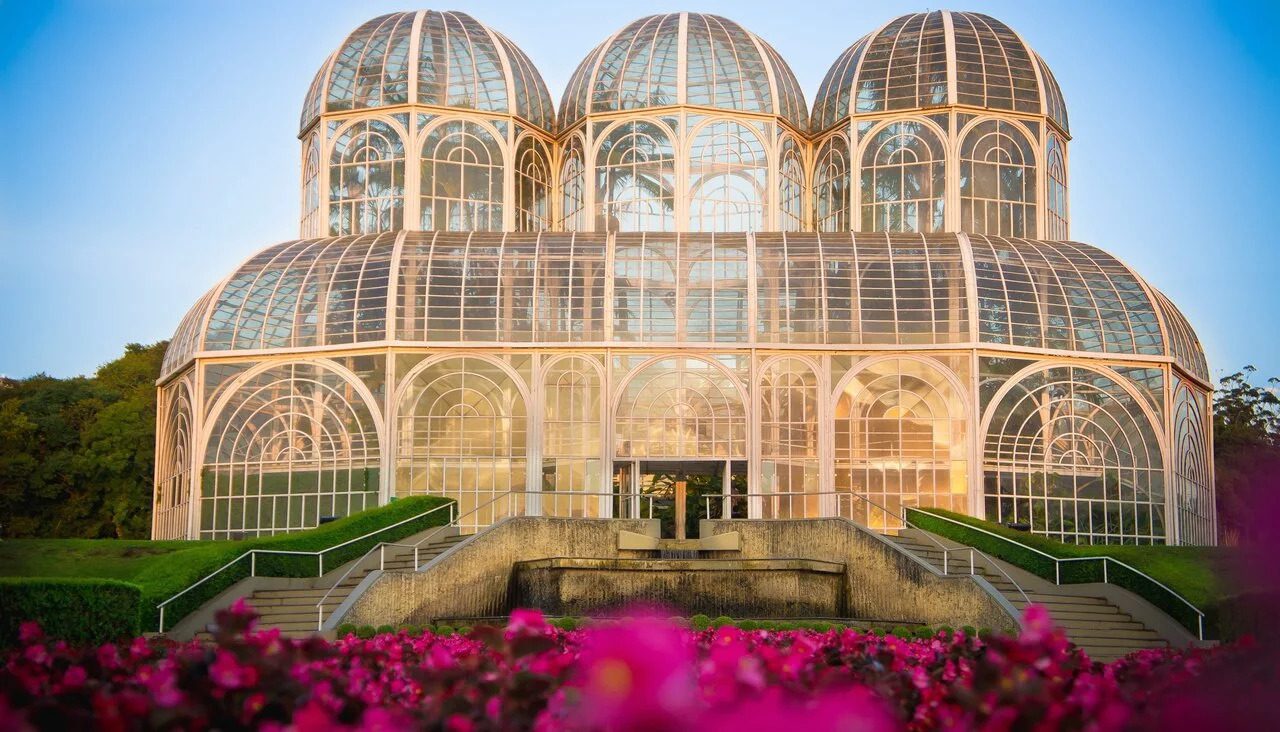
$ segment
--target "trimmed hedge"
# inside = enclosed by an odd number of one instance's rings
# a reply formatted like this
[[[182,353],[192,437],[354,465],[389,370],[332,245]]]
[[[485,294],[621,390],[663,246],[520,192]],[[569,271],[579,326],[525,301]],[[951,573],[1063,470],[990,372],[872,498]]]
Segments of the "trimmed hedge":
[[[25,621],[37,621],[48,636],[73,643],[94,644],[136,637],[141,631],[142,590],[139,586],[115,580],[66,578],[0,578],[0,646],[11,646],[17,643],[20,624]]]
[[[392,542],[448,523],[449,510],[441,510],[392,528],[388,527],[453,501],[437,496],[415,496],[357,513],[307,531],[232,542],[205,542],[189,550],[175,552],[138,575],[136,579],[143,589],[143,624],[148,631],[157,628],[159,620],[158,604],[193,584],[229,562],[237,561],[221,573],[168,605],[165,612],[165,628],[169,629],[186,616],[236,583],[250,576],[252,559],[244,554],[251,549],[313,552],[324,551],[324,571],[329,572],[347,562],[359,558],[380,542]],[[283,577],[317,577],[321,568],[316,556],[258,555],[256,562],[256,576]],[[325,551],[340,544],[371,532],[377,533],[338,549]]]
[[[1059,577],[1055,575],[1055,561],[1027,548],[1033,542],[1041,545],[1034,548],[1062,559],[1081,558],[1066,551],[1055,551],[1052,540],[1020,532],[1013,536],[1005,536],[1014,530],[937,509],[907,508],[907,516],[911,525],[977,549],[1052,582],[1057,578],[1063,584],[1106,582],[1126,589],[1141,597],[1174,619],[1194,635],[1199,632],[1199,615],[1181,599],[1180,595],[1153,582],[1145,576],[1114,562],[1106,562],[1104,556],[1085,556],[1096,561],[1074,561],[1062,563]],[[1210,617],[1205,617],[1205,638],[1217,636],[1216,628],[1211,628]],[[994,537],[982,530],[1001,537]],[[942,517],[953,519],[957,524]]]

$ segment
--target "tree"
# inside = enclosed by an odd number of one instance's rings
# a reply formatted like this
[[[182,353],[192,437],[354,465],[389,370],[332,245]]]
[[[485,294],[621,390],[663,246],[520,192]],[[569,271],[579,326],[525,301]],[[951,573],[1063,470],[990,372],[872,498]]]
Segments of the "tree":
[[[1280,488],[1280,398],[1277,394],[1280,379],[1270,378],[1267,386],[1254,385],[1251,380],[1256,371],[1251,365],[1222,379],[1214,400],[1214,452],[1219,533],[1229,544],[1250,533],[1252,507],[1259,505],[1262,491]]]

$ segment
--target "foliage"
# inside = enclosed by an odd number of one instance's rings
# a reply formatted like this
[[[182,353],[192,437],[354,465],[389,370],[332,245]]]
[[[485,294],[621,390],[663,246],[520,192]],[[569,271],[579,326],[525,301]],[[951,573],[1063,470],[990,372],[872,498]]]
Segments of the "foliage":
[[[135,585],[113,580],[56,578],[0,578],[0,648],[18,643],[20,626],[23,621],[38,621],[48,634],[76,643],[98,643],[134,637],[140,632],[141,588]]]
[[[1274,486],[1280,471],[1280,398],[1277,394],[1280,380],[1274,377],[1268,380],[1268,386],[1256,386],[1250,381],[1257,370],[1251,365],[1221,379],[1214,401],[1214,438],[1215,484],[1218,513],[1219,535],[1229,543],[1236,544],[1252,527],[1250,507],[1257,505],[1260,492]]]
[[[42,374],[19,380],[0,378],[0,522],[4,538],[41,536],[97,538],[142,538],[149,535],[156,418],[156,386],[167,341],[149,345],[128,344],[122,357],[103,365],[93,376],[58,379]]]
[[[1075,730],[1168,729],[1170,721],[1204,722],[1193,704],[1201,687],[1254,660],[1246,646],[1202,650],[1146,650],[1104,667],[1071,646],[1038,605],[1028,609],[1021,636],[979,638],[969,633],[940,631],[925,638],[882,636],[850,630],[746,631],[731,627],[695,631],[652,616],[569,631],[553,628],[536,611],[516,611],[505,629],[480,626],[469,634],[354,633],[330,643],[321,639],[289,640],[276,631],[254,632],[252,611],[241,603],[219,615],[213,644],[137,640],[123,646],[77,647],[47,641],[35,623],[22,628],[23,647],[0,658],[0,727],[55,729],[281,729],[616,730],[860,729],[868,731],[948,729],[1019,730]],[[1229,695],[1212,698],[1212,714],[1231,700]],[[1263,722],[1242,717],[1235,706],[1233,722]]]
[[[157,604],[182,590],[251,549],[313,552],[326,550],[360,536],[385,529],[364,540],[324,553],[326,572],[362,555],[380,541],[394,541],[448,522],[449,512],[444,509],[394,528],[387,527],[448,503],[448,499],[432,496],[414,496],[351,515],[310,530],[241,541],[166,542],[38,539],[0,541],[0,576],[57,576],[110,578],[131,582],[143,588],[143,628],[154,629],[158,620]],[[170,627],[179,619],[250,573],[250,561],[246,558],[184,597],[166,610],[166,625]],[[316,556],[281,557],[259,556],[256,573],[263,576],[314,577],[320,568]]]

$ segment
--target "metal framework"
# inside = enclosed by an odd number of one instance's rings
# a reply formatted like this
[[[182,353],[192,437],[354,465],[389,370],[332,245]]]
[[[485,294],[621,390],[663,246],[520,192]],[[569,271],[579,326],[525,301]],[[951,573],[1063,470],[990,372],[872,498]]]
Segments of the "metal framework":
[[[1214,543],[1209,370],[1194,332],[1169,299],[1114,257],[1069,236],[1066,104],[1046,64],[1010,28],[982,14],[939,11],[901,16],[855,42],[831,66],[810,115],[794,75],[772,47],[731,20],[681,12],[640,18],[595,47],[572,76],[557,117],[538,71],[510,40],[462,13],[418,12],[383,15],[356,29],[325,62],[308,91],[301,121],[301,238],[257,252],[198,301],[175,332],[159,383],[155,537],[220,538],[291,530],[408,494],[453,496],[472,530],[515,510],[604,517],[626,506],[647,463],[717,465],[727,492],[731,473],[748,476],[740,504],[756,517],[850,515],[885,530],[906,506],[933,506],[1030,525],[1033,531],[1079,542]]]

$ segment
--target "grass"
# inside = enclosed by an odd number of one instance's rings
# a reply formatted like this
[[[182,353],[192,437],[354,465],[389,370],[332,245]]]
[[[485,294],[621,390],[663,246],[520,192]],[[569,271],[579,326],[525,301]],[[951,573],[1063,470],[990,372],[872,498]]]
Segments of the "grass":
[[[948,511],[930,508],[913,510],[911,521],[922,528],[972,546],[1047,579],[1054,579],[1053,561],[1002,541],[931,518],[930,514],[948,518],[966,525],[979,528],[1058,558],[1096,557],[1107,556],[1125,563],[1157,580],[1212,617],[1215,609],[1229,594],[1222,580],[1226,572],[1231,550],[1215,547],[1185,547],[1118,545],[1084,545],[1070,544]],[[1112,564],[1108,568],[1108,580],[1139,594],[1177,619],[1194,632],[1197,618],[1184,604],[1137,575]],[[1061,565],[1063,583],[1102,581],[1101,562],[1078,562]]]
[[[0,541],[0,576],[21,577],[72,577],[114,579],[138,585],[142,589],[143,627],[152,630],[158,621],[157,605],[251,549],[269,549],[289,551],[321,551],[448,503],[446,498],[419,496],[398,500],[387,505],[363,511],[307,531],[236,541],[169,541],[53,539],[25,539]],[[448,522],[449,510],[441,510],[417,521],[413,521],[325,555],[325,572],[359,556],[380,541],[393,541]],[[249,574],[249,559],[245,559],[176,602],[166,612],[166,626],[171,627],[179,619]],[[258,556],[257,574],[267,576],[300,577],[317,576],[319,567],[317,558]]]

